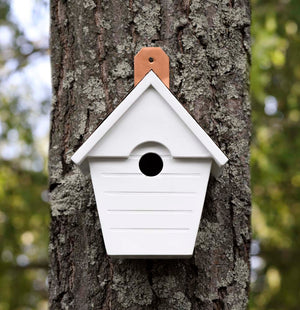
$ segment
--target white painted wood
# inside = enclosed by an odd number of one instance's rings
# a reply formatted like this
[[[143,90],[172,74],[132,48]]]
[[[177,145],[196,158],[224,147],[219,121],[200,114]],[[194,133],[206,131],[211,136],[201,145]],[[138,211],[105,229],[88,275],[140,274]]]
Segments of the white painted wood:
[[[162,145],[152,143],[148,145],[142,145],[134,150],[128,159],[112,158],[89,158],[90,167],[100,220],[107,252],[110,256],[129,257],[187,257],[192,255],[202,212],[203,204],[211,167],[212,159],[186,159],[182,160],[174,159]],[[141,155],[149,151],[153,151],[162,157],[164,165],[161,173],[154,177],[147,177],[140,171],[138,163]]]
[[[88,166],[86,163],[87,157],[128,157],[132,150],[141,143],[146,142],[157,142],[166,146],[170,151],[174,158],[213,158],[212,174],[217,177],[220,173],[223,165],[227,162],[227,158],[211,139],[182,106],[169,90],[151,70],[145,77],[97,129],[90,137],[77,151],[73,156],[72,160],[81,167],[84,172],[88,173]]]
[[[181,120],[178,115],[166,102],[154,88],[150,86],[136,101],[131,107],[107,133],[93,148],[89,153],[89,157],[115,157],[113,156],[127,157],[136,146],[146,141],[154,141],[168,147],[173,157],[187,157],[204,158],[211,157],[210,154],[199,140]],[[118,143],[112,143],[112,141],[118,141]]]
[[[71,159],[86,173],[91,173],[92,181],[105,244],[108,255],[119,257],[136,257],[140,258],[153,257],[188,257],[192,255],[199,225],[210,172],[215,176],[219,175],[223,166],[228,159],[182,106],[155,74],[151,71],[145,77],[75,153]],[[162,169],[158,175],[151,177],[139,165],[140,160],[146,153],[154,153],[159,155],[163,163]]]

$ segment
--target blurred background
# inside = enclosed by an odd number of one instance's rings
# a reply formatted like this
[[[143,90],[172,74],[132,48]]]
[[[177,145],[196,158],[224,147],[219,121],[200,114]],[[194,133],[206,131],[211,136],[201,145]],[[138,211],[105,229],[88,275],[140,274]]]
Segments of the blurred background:
[[[47,258],[49,211],[47,192],[47,155],[51,88],[48,44],[49,14],[49,0],[0,0],[0,310],[47,310]],[[251,151],[252,188],[253,194],[253,214],[252,218],[253,236],[251,251],[251,289],[250,310],[300,310],[300,296],[300,114],[300,0],[252,0],[252,37],[253,43],[252,54],[251,85],[253,132]]]

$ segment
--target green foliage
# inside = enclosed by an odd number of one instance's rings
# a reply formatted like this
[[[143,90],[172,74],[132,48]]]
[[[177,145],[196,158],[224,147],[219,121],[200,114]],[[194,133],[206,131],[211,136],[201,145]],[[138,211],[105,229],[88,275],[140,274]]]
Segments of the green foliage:
[[[39,148],[41,144],[34,135],[35,124],[34,120],[44,114],[48,113],[49,100],[42,101],[37,103],[37,108],[28,88],[28,83],[22,84],[22,90],[26,93],[26,98],[20,96],[19,90],[8,81],[14,76],[21,77],[23,69],[30,65],[30,56],[38,57],[46,52],[37,42],[30,41],[19,27],[10,17],[11,2],[0,0],[0,29],[10,38],[5,45],[0,39],[0,154],[3,158],[6,149],[8,151],[10,160],[0,159],[0,310],[25,310],[36,309],[40,310],[47,309],[47,282],[46,284],[48,259],[47,255],[48,237],[49,207],[47,201],[47,176],[45,170],[46,162],[43,158]]]
[[[0,266],[1,281],[0,282],[0,310],[21,309],[44,309],[43,302],[47,296],[47,288],[45,282],[47,271],[48,218],[49,209],[47,203],[42,200],[41,193],[46,197],[47,178],[45,174],[38,172],[25,171],[11,162],[1,162],[0,163],[0,238],[0,253],[1,257]]]
[[[253,124],[252,159],[253,216],[252,218],[254,234],[254,238],[261,240],[261,255],[265,261],[265,266],[262,270],[257,281],[253,285],[251,304],[250,309],[278,309],[293,310],[299,309],[300,275],[300,262],[298,258],[300,253],[300,242],[298,237],[300,230],[300,109],[299,101],[300,91],[300,60],[299,56],[300,44],[299,28],[300,24],[300,2],[296,0],[267,1],[259,0],[254,0],[252,5],[253,11],[252,34],[253,38],[251,84],[251,89],[253,108]],[[278,103],[278,110],[267,110],[269,102]]]

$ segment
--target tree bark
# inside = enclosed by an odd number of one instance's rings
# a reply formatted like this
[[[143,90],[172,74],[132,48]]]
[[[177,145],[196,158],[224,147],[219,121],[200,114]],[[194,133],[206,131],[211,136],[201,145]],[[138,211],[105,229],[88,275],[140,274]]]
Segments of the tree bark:
[[[250,9],[248,0],[184,0],[180,1],[162,0],[102,0],[51,0],[51,50],[53,93],[53,103],[49,164],[51,207],[50,258],[50,309],[108,309],[121,310],[220,309],[241,310],[247,307],[249,284],[250,215],[251,210],[249,180],[250,107],[248,91],[250,52]],[[143,46],[161,46],[170,58],[170,89],[189,112],[229,158],[222,176],[217,180],[211,178],[209,185],[193,257],[189,259],[157,260],[144,259],[138,260],[113,260],[106,255],[90,177],[85,177],[70,160],[72,155],[133,87],[133,57]]]

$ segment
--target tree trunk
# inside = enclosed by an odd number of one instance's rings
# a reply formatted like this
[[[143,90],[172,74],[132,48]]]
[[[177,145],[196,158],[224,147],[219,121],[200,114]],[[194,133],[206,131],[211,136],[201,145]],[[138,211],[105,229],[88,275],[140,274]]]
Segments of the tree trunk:
[[[249,165],[250,109],[248,90],[250,51],[250,9],[248,0],[184,0],[180,1],[162,0],[153,1],[147,0],[79,0],[75,1],[51,0],[51,47],[53,91],[53,105],[49,164],[52,220],[49,251],[50,255],[50,309],[106,309],[121,310],[220,309],[241,310],[247,307],[249,283],[250,211]],[[211,178],[209,185],[193,257],[189,259],[160,260],[156,259],[126,260],[114,260],[106,255],[90,177],[85,177],[70,160],[72,155],[133,87],[133,57],[144,46],[161,46],[170,58],[170,89],[201,126],[229,158],[222,175],[218,180]]]

